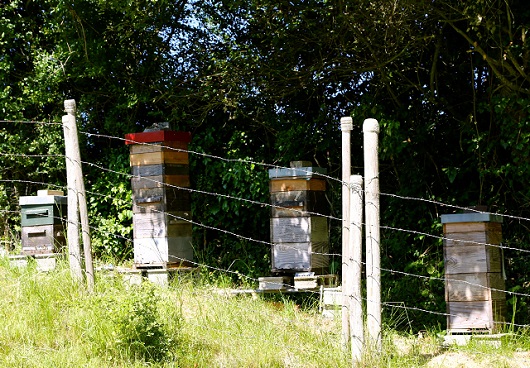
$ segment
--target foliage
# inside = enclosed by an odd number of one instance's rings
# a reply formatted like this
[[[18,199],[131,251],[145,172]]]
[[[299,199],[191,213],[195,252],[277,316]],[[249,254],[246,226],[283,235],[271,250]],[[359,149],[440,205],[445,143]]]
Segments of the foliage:
[[[508,289],[527,294],[529,284],[526,257],[529,243],[526,218],[530,218],[528,183],[530,79],[528,75],[530,12],[524,0],[468,2],[399,0],[344,1],[311,0],[301,2],[243,1],[114,1],[84,0],[71,3],[56,0],[30,1],[8,0],[0,10],[0,110],[4,120],[44,120],[58,123],[63,98],[77,99],[84,159],[122,173],[128,172],[123,142],[106,136],[123,137],[124,133],[139,131],[157,121],[170,121],[176,129],[192,131],[190,162],[193,194],[194,244],[199,262],[253,276],[267,274],[269,262],[268,208],[253,202],[268,202],[266,169],[271,165],[288,166],[289,160],[309,160],[327,169],[332,177],[340,177],[339,117],[350,114],[358,125],[352,133],[352,171],[363,171],[361,122],[371,116],[380,120],[380,172],[383,237],[383,267],[397,272],[383,275],[389,303],[418,299],[418,307],[443,312],[440,214],[455,212],[455,207],[486,205],[493,212],[512,215],[503,224],[504,244],[521,251],[506,250]],[[15,212],[17,196],[34,193],[43,184],[64,186],[64,164],[53,157],[32,157],[28,154],[61,154],[62,148],[60,126],[6,123],[0,127],[1,179],[0,203],[3,238],[10,237],[18,222]],[[86,171],[97,256],[121,260],[130,255],[130,222],[128,178],[119,174],[93,168]],[[340,217],[340,185],[330,180],[329,198],[334,217]],[[529,304],[524,297],[515,303],[518,320],[527,322]],[[339,223],[331,222],[331,251],[340,252]],[[414,318],[419,327],[439,323],[438,318]],[[412,277],[410,272],[427,278]]]
[[[111,336],[106,336],[105,343],[101,348],[105,354],[110,354],[116,356],[123,354],[132,360],[158,361],[167,358],[172,344],[179,343],[176,341],[172,341],[159,315],[160,311],[160,297],[154,286],[148,283],[144,283],[139,286],[132,286],[126,294],[120,293],[103,296],[99,304],[103,309],[103,318],[110,322]],[[178,326],[178,315],[177,320],[173,322]]]
[[[94,230],[91,235],[93,250],[96,256],[104,261],[114,261],[120,263],[132,257],[132,215],[131,202],[132,204],[130,181],[126,179],[129,172],[128,161],[128,154],[125,147],[121,150],[112,150],[107,156],[106,162],[96,166],[87,168],[92,174],[88,178],[96,178],[86,183],[90,190],[87,196],[90,224]],[[101,172],[100,167],[107,167],[108,171]]]
[[[257,143],[244,132],[234,130],[232,135],[220,140],[223,144],[215,151],[207,151],[209,155],[219,153],[224,160],[198,154],[191,157],[190,162],[191,179],[193,186],[198,191],[192,194],[192,214],[202,224],[194,228],[194,243],[199,261],[212,266],[239,272],[252,277],[267,272],[266,267],[268,263],[270,249],[267,245],[269,235],[267,227],[270,208],[260,204],[268,202],[268,173],[259,165],[252,162],[257,152],[251,152]],[[219,142],[218,134],[231,134],[229,129],[222,131],[211,129],[207,132],[195,134],[190,151],[202,153],[205,145],[211,146],[214,141]]]

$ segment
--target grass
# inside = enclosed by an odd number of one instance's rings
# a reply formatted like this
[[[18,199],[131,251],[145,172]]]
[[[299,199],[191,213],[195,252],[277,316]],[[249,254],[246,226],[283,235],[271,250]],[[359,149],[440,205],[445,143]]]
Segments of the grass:
[[[314,299],[306,298],[302,301],[284,296],[254,297],[248,295],[230,296],[220,291],[230,285],[225,279],[202,276],[198,278],[179,278],[163,289],[145,281],[140,287],[124,283],[119,274],[111,273],[98,274],[95,292],[89,293],[71,280],[69,269],[62,263],[53,272],[37,272],[33,266],[25,268],[12,268],[6,259],[0,259],[0,366],[5,367],[297,367],[352,367],[349,357],[341,348],[341,321],[323,318],[318,312]],[[384,334],[383,350],[382,354],[367,354],[359,367],[445,367],[454,358],[453,354],[464,354],[486,367],[492,361],[498,366],[511,367],[517,352],[530,347],[528,335],[524,333],[507,338],[499,351],[475,347],[442,349],[435,332],[425,334],[421,339],[416,336],[399,333],[387,327]]]

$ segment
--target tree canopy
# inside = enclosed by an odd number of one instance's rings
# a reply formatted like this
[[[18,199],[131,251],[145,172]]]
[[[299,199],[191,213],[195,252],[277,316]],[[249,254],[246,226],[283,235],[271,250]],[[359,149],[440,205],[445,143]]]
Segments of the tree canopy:
[[[74,3],[57,0],[23,1],[7,0],[0,9],[0,109],[3,121],[60,121],[63,99],[76,98],[83,135],[83,154],[90,162],[112,169],[106,172],[86,166],[92,212],[94,225],[102,230],[96,241],[100,257],[127,257],[132,247],[125,239],[131,236],[128,177],[128,156],[122,141],[106,137],[120,137],[160,121],[169,121],[175,129],[188,130],[194,135],[190,149],[212,155],[191,157],[192,184],[196,189],[264,202],[268,201],[266,168],[256,163],[287,165],[292,160],[309,160],[328,169],[331,176],[340,177],[340,116],[351,115],[359,126],[353,133],[353,171],[362,171],[361,124],[366,117],[378,118],[381,126],[380,142],[383,240],[383,268],[437,277],[444,275],[441,239],[423,234],[441,235],[439,215],[456,210],[443,204],[461,207],[485,204],[491,211],[511,215],[504,220],[504,242],[510,247],[529,250],[526,218],[530,217],[529,109],[530,104],[529,45],[530,10],[523,0],[428,1],[424,0],[371,1],[317,0],[282,1],[250,0],[152,0],[128,1],[79,0]],[[16,206],[16,195],[33,192],[40,184],[27,184],[24,180],[64,185],[64,164],[54,156],[62,153],[61,125],[38,125],[4,122],[0,128],[0,151],[2,155],[0,205],[8,212]],[[223,228],[243,236],[268,241],[268,209],[224,197],[193,194],[194,219],[206,226]],[[266,246],[197,226],[194,230],[197,253],[204,262],[255,276],[267,271],[269,250]],[[440,309],[443,304],[443,282],[387,274],[388,300],[401,300],[413,296],[423,308]],[[525,251],[506,251],[510,290],[528,290],[529,277]],[[330,181],[329,197],[333,214],[340,217],[340,184]],[[340,251],[340,223],[331,223],[332,250]],[[1,217],[6,238],[17,220],[6,211]],[[249,160],[255,164],[216,159],[212,157]],[[517,302],[517,308],[528,308],[524,299]],[[29,157],[31,153],[49,155],[45,157]]]

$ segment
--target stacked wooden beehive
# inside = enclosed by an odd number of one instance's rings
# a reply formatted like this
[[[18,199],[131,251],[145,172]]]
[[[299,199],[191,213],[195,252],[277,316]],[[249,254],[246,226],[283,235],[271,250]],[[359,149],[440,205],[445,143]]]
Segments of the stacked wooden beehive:
[[[163,268],[174,265],[181,265],[193,259],[190,191],[185,189],[190,186],[189,172],[188,147],[191,137],[190,132],[180,132],[167,129],[149,131],[127,134],[126,143],[130,148],[130,163],[132,170],[133,211],[134,255],[134,262],[137,267],[148,267],[159,266]]]
[[[496,331],[501,328],[505,319],[506,306],[505,301],[502,251],[499,246],[502,240],[502,218],[488,213],[465,213],[461,214],[442,215],[442,220],[444,231],[444,253],[446,286],[447,324],[448,331],[453,333],[490,332]]]
[[[329,263],[329,243],[327,214],[329,214],[329,206],[325,196],[326,180],[318,174],[325,174],[327,169],[311,166],[311,162],[303,161],[293,161],[290,168],[276,169],[269,170],[270,186],[270,196],[272,208],[270,223],[272,250],[272,272],[277,275],[301,272],[313,272],[317,274],[326,273]]]
[[[64,225],[67,214],[67,198],[61,191],[43,190],[39,190],[36,196],[20,196],[19,201],[21,209],[21,237],[22,249],[21,253],[24,255],[35,255],[60,253],[65,244]]]

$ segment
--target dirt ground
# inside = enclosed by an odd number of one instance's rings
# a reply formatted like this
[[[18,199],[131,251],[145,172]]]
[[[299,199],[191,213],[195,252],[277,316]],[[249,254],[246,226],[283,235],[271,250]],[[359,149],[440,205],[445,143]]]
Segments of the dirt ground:
[[[504,356],[495,353],[489,354],[481,353],[476,353],[472,354],[464,352],[446,352],[432,358],[425,366],[429,368],[499,368],[503,367],[508,368],[526,368],[530,367],[530,352],[517,352],[509,356]]]

